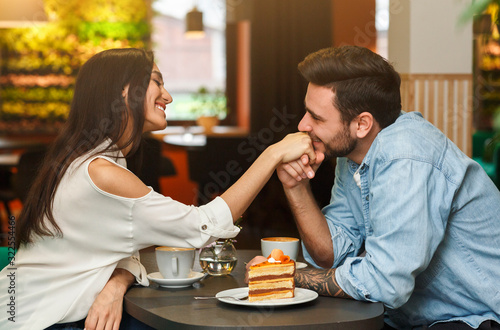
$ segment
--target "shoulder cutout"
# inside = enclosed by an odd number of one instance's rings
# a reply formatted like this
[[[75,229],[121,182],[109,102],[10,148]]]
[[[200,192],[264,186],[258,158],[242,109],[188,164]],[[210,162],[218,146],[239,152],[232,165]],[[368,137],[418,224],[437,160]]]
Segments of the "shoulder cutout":
[[[89,164],[88,171],[91,179],[96,186],[106,192],[115,195],[128,198],[139,198],[148,194],[151,190],[136,176],[131,172],[103,158],[96,158]]]

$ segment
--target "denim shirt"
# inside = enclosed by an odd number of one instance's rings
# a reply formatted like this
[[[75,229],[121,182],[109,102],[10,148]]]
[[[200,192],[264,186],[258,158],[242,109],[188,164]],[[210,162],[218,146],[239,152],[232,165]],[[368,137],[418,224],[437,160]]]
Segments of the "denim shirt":
[[[364,301],[381,302],[386,306],[386,322],[394,327],[405,329],[421,326],[429,326],[437,322],[463,321],[475,328],[486,319],[500,320],[500,192],[479,165],[466,156],[436,128],[422,118],[420,113],[413,112],[400,115],[395,123],[380,131],[360,165],[345,158],[337,159],[336,175],[330,204],[323,209],[332,238],[337,282],[344,291],[355,299]],[[305,259],[317,267],[307,251],[303,245]],[[353,176],[359,169],[359,187]],[[366,255],[359,256],[365,249]]]

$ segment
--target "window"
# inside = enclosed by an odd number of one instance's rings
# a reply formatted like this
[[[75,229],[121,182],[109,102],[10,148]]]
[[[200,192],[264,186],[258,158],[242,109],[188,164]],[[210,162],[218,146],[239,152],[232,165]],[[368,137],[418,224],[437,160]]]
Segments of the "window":
[[[199,115],[192,110],[196,104],[195,93],[203,88],[215,94],[216,91],[224,93],[226,80],[225,29],[225,0],[209,0],[189,1],[167,0],[155,0],[153,4],[154,16],[152,20],[152,36],[153,48],[157,64],[163,74],[166,88],[175,101],[167,107],[167,118],[171,121],[195,120]],[[205,36],[200,39],[187,39],[184,34],[185,30],[185,16],[195,5],[203,14]]]

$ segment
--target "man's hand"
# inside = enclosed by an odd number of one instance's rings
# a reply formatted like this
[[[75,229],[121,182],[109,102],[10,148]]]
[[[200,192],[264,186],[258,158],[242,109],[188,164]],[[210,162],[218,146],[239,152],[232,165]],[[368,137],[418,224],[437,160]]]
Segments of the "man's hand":
[[[311,171],[311,170],[315,173],[323,161],[325,157],[323,153],[316,153],[315,163],[311,165],[309,163],[309,158],[307,155],[303,155],[300,159],[279,165],[277,169],[277,174],[285,189],[290,189],[300,184],[303,184],[309,180],[312,176],[306,174],[306,171]]]
[[[128,288],[135,280],[134,276],[129,272],[123,269],[115,269],[112,275],[103,289],[99,294],[90,309],[86,319],[85,326],[86,330],[102,330],[107,329],[118,330],[121,322],[123,306],[123,298]]]

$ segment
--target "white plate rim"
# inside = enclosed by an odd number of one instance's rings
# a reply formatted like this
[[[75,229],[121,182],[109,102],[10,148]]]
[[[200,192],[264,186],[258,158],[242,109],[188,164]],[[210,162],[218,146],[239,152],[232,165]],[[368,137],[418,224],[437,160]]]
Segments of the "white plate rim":
[[[218,298],[225,296],[234,296],[235,298],[239,298],[248,295],[248,287],[243,287],[239,288],[231,289],[220,291],[214,296],[217,297],[219,301],[230,304],[236,305],[240,305],[253,307],[272,306],[276,307],[293,305],[305,303],[314,300],[318,297],[318,293],[314,291],[308,289],[300,288],[295,288],[295,298],[290,298],[271,300],[264,301],[250,302],[247,300],[236,300],[229,298]]]
[[[202,279],[206,274],[198,272],[191,270],[190,277],[186,278],[174,279],[164,279],[160,272],[155,272],[147,274],[147,278],[151,281],[158,284],[162,287],[172,288],[176,288],[187,287],[198,281]]]

